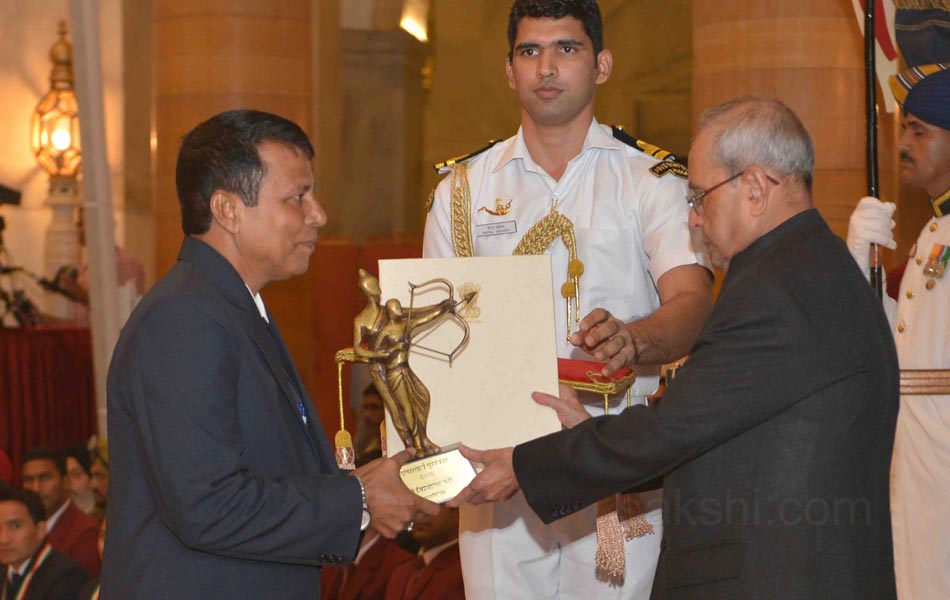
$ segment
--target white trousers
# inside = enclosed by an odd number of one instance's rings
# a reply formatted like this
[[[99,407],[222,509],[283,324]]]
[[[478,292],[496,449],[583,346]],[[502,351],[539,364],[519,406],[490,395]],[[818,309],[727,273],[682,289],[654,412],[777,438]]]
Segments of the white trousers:
[[[891,473],[891,504],[895,570],[899,600],[942,600],[950,598],[950,396],[901,396]]]
[[[605,599],[648,600],[657,564],[662,534],[662,518],[660,509],[651,510],[644,515],[655,533],[626,542],[626,574],[621,586],[597,570],[594,563],[596,548],[596,504],[548,525],[544,524],[526,503],[523,494],[519,493],[507,502],[477,506],[462,506],[460,516],[460,549],[467,600],[522,600],[571,599],[586,600]],[[661,506],[662,490],[640,494],[640,501],[645,510]]]

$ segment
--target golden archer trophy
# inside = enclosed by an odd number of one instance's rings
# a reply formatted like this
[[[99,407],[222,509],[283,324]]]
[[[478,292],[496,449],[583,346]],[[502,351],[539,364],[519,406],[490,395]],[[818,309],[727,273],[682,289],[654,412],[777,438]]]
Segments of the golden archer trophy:
[[[457,445],[441,448],[427,437],[426,427],[431,397],[426,386],[413,371],[409,363],[410,348],[422,347],[412,339],[450,319],[460,325],[464,334],[459,344],[449,354],[427,347],[426,351],[444,356],[450,366],[457,355],[465,349],[470,335],[468,323],[457,313],[472,302],[477,292],[469,292],[456,301],[453,285],[446,279],[433,279],[420,284],[410,283],[410,304],[405,308],[398,299],[389,299],[383,304],[378,279],[360,268],[359,286],[367,300],[367,306],[354,318],[354,344],[352,352],[340,351],[336,361],[368,362],[372,379],[382,398],[388,414],[404,445],[415,449],[416,458],[402,467],[399,473],[407,486],[420,496],[438,502],[450,500],[476,475],[471,463],[458,452]],[[415,290],[431,285],[444,285],[447,291],[447,298],[436,304],[418,307],[413,305]]]

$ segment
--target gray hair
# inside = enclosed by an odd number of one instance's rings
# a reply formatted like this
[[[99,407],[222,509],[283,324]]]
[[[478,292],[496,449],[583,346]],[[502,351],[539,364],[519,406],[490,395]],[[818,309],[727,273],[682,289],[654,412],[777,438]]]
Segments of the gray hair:
[[[800,178],[809,192],[811,191],[815,156],[813,143],[806,129],[791,109],[783,103],[775,99],[754,97],[746,97],[732,100],[706,110],[701,115],[698,122],[698,132],[712,129],[712,159],[735,174],[753,165],[773,170],[784,176],[792,175]]]

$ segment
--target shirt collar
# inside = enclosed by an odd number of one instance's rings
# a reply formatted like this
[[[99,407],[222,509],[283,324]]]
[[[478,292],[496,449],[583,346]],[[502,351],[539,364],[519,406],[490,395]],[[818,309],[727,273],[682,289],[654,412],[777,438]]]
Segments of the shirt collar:
[[[245,286],[251,295],[253,300],[261,316],[265,321],[269,323],[269,319],[267,315],[267,312],[260,293],[254,294],[245,283]]]
[[[46,519],[47,531],[51,531],[55,526],[56,523],[64,513],[67,509],[70,504],[70,500],[69,499],[52,515]]]
[[[9,582],[14,574],[19,574],[17,575],[23,576],[31,564],[31,560],[27,559],[29,560],[24,561],[20,568],[16,569],[11,565],[7,567],[6,580]]]
[[[375,535],[365,544],[361,546],[356,556],[353,561],[353,565],[358,565],[362,557],[377,543],[381,536],[375,532],[371,532]]]
[[[421,551],[420,553],[426,566],[430,565],[435,558],[444,550],[454,545],[458,544],[458,539],[455,539],[441,545]]]
[[[512,143],[508,144],[493,168],[493,172],[499,170],[513,160],[520,159],[524,162],[527,168],[536,170],[540,169],[531,156],[524,139],[523,128],[520,127]],[[594,117],[589,127],[579,156],[585,153],[589,148],[616,149],[623,149],[625,145],[604,130]]]
[[[947,190],[942,194],[931,200],[932,209],[936,217],[939,218],[950,214],[950,190]]]
[[[40,544],[39,548],[26,560],[22,563],[18,569],[13,567],[12,565],[8,566],[6,575],[8,583],[14,573],[15,573],[23,577],[29,569],[36,558],[38,553],[41,551],[45,544],[46,540],[45,539]]]

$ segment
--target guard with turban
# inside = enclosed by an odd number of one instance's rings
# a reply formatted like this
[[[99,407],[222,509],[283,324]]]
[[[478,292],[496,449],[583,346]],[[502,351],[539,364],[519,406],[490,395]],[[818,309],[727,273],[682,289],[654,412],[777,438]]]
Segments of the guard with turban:
[[[885,297],[885,307],[892,322],[901,369],[950,369],[950,237],[950,72],[948,63],[915,67],[891,80],[891,86],[902,109],[898,144],[901,180],[927,191],[933,215],[910,250],[896,299]],[[944,395],[902,395],[895,440],[891,482],[891,510],[898,598],[950,598],[950,464],[950,396]],[[867,275],[870,243],[894,249],[896,245],[892,233],[895,204],[868,197],[861,199],[849,222],[848,249]]]

